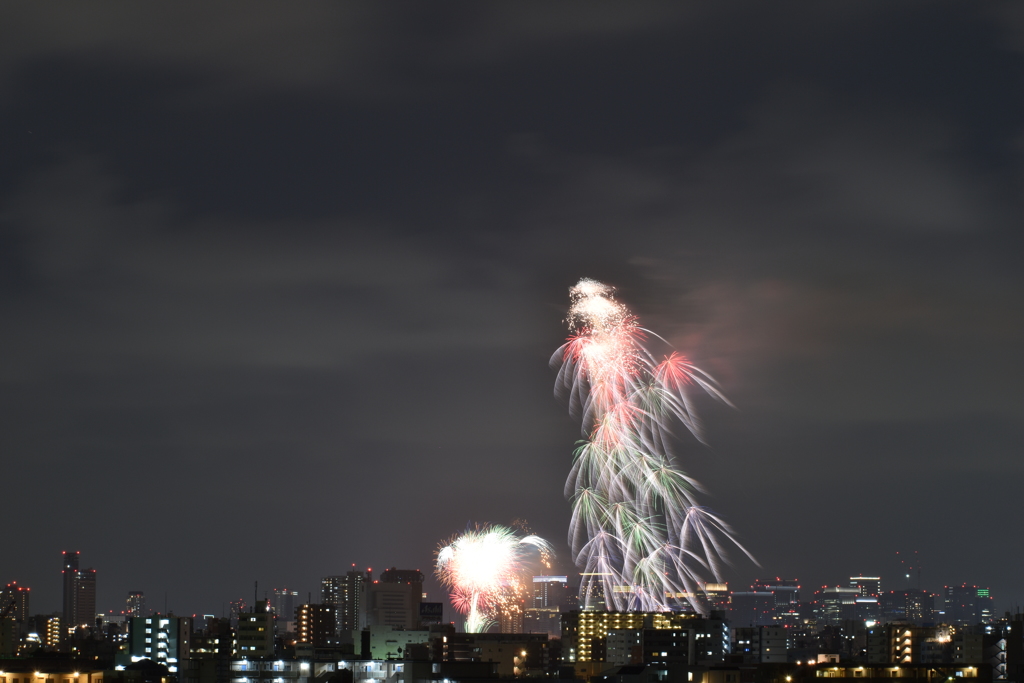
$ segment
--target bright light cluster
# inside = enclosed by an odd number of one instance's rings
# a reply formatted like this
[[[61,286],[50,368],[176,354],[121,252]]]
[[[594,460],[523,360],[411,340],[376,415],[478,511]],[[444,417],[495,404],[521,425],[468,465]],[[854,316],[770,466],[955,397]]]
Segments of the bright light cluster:
[[[572,414],[580,419],[585,440],[579,445],[565,491],[573,506],[569,536],[576,563],[585,574],[580,596],[588,608],[602,593],[608,609],[653,611],[672,609],[672,601],[683,594],[697,611],[707,611],[701,596],[701,584],[707,580],[720,581],[726,540],[748,554],[735,540],[725,522],[705,508],[697,505],[693,494],[700,486],[677,467],[669,448],[672,424],[679,421],[700,440],[700,425],[686,391],[693,385],[728,404],[712,378],[675,352],[657,361],[644,345],[649,334],[623,304],[615,300],[613,287],[585,278],[569,291],[571,304],[567,319],[571,335],[552,357],[552,366],[559,367],[555,394],[568,397]]]
[[[525,591],[525,580],[535,566],[550,566],[551,548],[547,541],[535,535],[520,535],[513,529],[500,525],[487,524],[478,526],[454,537],[439,549],[437,554],[436,571],[441,582],[450,588],[452,605],[467,616],[465,627],[466,632],[484,632],[495,622],[502,610],[517,610]]]

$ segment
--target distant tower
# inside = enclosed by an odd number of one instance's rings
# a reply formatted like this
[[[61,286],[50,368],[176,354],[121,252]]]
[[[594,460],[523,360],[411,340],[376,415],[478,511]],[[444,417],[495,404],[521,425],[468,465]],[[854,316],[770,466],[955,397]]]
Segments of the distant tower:
[[[80,552],[72,552],[64,551],[62,576],[63,586],[62,630],[66,635],[76,624],[77,611],[76,606],[76,586],[79,567]]]
[[[128,593],[126,601],[126,611],[125,613],[127,618],[142,617],[147,616],[145,598],[143,591],[132,591]]]
[[[280,589],[272,589],[271,603],[272,607],[272,611],[277,622],[277,630],[282,633],[289,629],[286,628],[286,624],[295,618],[295,598],[298,597],[298,592],[286,588]]]
[[[79,568],[80,553],[64,551],[62,575],[63,587],[63,606],[61,624],[62,634],[67,638],[79,627],[94,627],[96,617],[96,570],[91,568],[83,570]]]
[[[240,614],[246,611],[247,607],[247,604],[243,598],[239,598],[239,599],[229,602],[230,611],[229,618],[230,622],[233,627],[237,627],[239,620]]]
[[[859,589],[860,596],[865,597],[876,597],[881,596],[880,577],[876,576],[854,576],[850,578],[850,587]]]
[[[944,593],[945,619],[948,623],[964,626],[971,626],[991,622],[993,618],[993,600],[989,588],[972,585],[964,584],[960,586],[945,586]]]
[[[4,613],[4,610],[11,609],[10,616],[19,622],[24,622],[28,619],[29,611],[29,598],[30,588],[23,586],[19,586],[16,581],[7,584],[4,589],[0,590],[0,613]]]

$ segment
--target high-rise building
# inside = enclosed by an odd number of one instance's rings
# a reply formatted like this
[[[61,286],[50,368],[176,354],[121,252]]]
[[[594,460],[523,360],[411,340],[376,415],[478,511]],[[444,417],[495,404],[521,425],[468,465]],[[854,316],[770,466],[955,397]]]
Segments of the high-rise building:
[[[367,584],[372,582],[372,576],[369,569],[364,572],[353,569],[343,575],[328,576],[323,578],[321,584],[321,604],[331,606],[334,611],[336,629],[340,631],[350,631],[360,629],[363,625],[363,607],[365,588]]]
[[[298,592],[286,588],[280,589],[272,589],[271,600],[271,606],[272,612],[276,621],[276,628],[279,633],[293,630],[293,627],[289,625],[295,617],[295,601],[298,596]]]
[[[952,624],[968,626],[991,622],[993,618],[993,599],[988,588],[964,584],[960,586],[946,586],[944,590],[944,603],[945,621]]]
[[[5,615],[12,618],[18,622],[24,622],[28,619],[29,613],[29,606],[30,588],[18,585],[16,581],[6,584],[4,589],[0,590],[0,615]]]
[[[398,570],[394,568],[382,572],[380,581],[365,584],[365,625],[387,625],[409,629],[419,628],[420,610],[422,595],[423,574],[417,570]]]
[[[79,570],[76,582],[75,615],[75,626],[94,627],[97,614],[96,609],[96,569],[90,569]]]
[[[934,597],[926,591],[921,589],[904,589],[883,593],[879,599],[881,610],[882,620],[887,623],[896,622],[909,622],[913,624],[922,625],[934,621]]]
[[[528,600],[523,614],[521,631],[527,633],[546,633],[551,637],[560,637],[560,612],[575,607],[575,596],[569,585],[567,576],[533,576],[532,581],[532,599]]]
[[[125,613],[127,617],[132,618],[148,616],[146,612],[145,594],[141,591],[132,591],[128,593],[126,601],[126,609]]]
[[[532,596],[531,607],[566,607],[569,591],[568,576],[533,576],[532,581]]]
[[[63,582],[63,599],[62,626],[67,634],[72,633],[76,628],[93,626],[95,622],[96,612],[95,598],[96,594],[96,569],[79,569],[80,552],[63,552],[62,576]]]
[[[817,594],[817,615],[819,624],[829,626],[839,626],[843,620],[854,620],[858,618],[857,599],[860,595],[860,589],[856,587],[837,587],[823,587]]]
[[[77,575],[79,568],[80,552],[76,551],[72,552],[64,551],[62,575],[63,591],[62,616],[61,622],[65,632],[69,632],[76,621],[77,613],[75,599],[77,593],[76,586]]]

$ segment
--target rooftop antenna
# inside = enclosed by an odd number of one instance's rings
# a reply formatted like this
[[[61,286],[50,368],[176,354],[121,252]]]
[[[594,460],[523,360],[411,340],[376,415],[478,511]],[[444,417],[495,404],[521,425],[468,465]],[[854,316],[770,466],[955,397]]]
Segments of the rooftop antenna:
[[[258,581],[254,581],[254,601],[253,608],[255,612],[257,601],[258,603]]]

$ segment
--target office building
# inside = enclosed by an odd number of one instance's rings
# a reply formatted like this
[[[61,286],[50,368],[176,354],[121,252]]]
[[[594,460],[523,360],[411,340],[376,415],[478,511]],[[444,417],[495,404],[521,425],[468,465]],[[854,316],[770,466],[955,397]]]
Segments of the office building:
[[[275,629],[278,634],[289,633],[294,632],[295,628],[296,605],[296,601],[299,592],[285,588],[280,589],[274,588],[271,593],[271,608],[275,621]]]
[[[903,589],[883,593],[879,598],[882,621],[887,623],[896,622],[906,622],[919,625],[935,622],[934,596],[923,589]]]
[[[964,584],[960,586],[945,586],[944,591],[944,620],[949,623],[957,625],[968,626],[991,623],[993,616],[993,599],[990,594],[990,590],[979,586]]]
[[[365,598],[364,613],[366,626],[382,625],[408,629],[419,629],[420,606],[422,601],[422,592],[423,574],[417,570],[398,570],[393,568],[382,573],[380,581],[366,584],[364,592]]]
[[[607,602],[605,592],[605,582],[611,575],[606,573],[592,572],[581,572],[580,577],[579,600],[580,609],[587,610],[602,611],[606,609]]]
[[[817,617],[819,625],[830,626],[839,626],[844,620],[854,620],[858,618],[857,611],[857,599],[861,594],[860,587],[836,587],[824,587],[817,593]]]
[[[532,593],[529,607],[568,607],[570,592],[567,576],[534,576],[531,583]]]
[[[879,597],[881,594],[880,577],[874,576],[855,576],[850,578],[850,588],[857,588],[861,597]]]
[[[568,583],[568,576],[534,576],[529,587],[532,593],[526,603],[523,614],[521,632],[530,633],[545,633],[552,637],[559,637],[561,624],[560,615],[561,611],[576,608],[577,596]]]
[[[731,600],[729,589],[727,583],[714,583],[706,582],[702,584],[703,594],[703,598],[707,603],[709,609],[715,611],[728,611]]]

